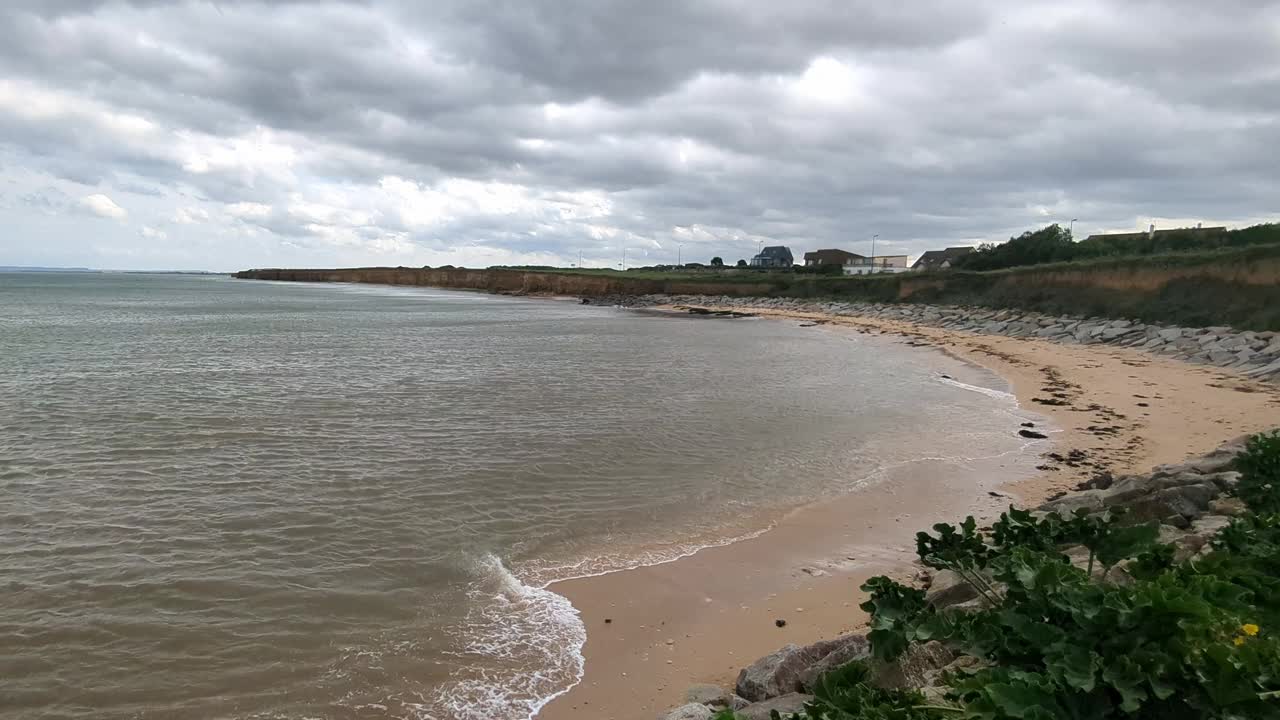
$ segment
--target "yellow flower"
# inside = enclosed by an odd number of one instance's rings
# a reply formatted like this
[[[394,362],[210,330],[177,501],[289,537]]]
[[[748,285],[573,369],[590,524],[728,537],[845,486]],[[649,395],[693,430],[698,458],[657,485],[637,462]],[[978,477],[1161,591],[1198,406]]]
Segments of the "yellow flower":
[[[1245,637],[1236,637],[1232,640],[1235,646],[1239,646],[1243,645],[1245,641]]]
[[[1250,623],[1241,626],[1241,629],[1244,634],[1248,636],[1256,636],[1259,632],[1260,629],[1258,625]]]

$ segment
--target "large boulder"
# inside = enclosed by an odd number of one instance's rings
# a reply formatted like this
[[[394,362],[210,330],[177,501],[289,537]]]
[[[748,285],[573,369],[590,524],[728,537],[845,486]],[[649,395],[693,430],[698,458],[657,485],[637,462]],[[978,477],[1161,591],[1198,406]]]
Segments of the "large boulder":
[[[934,684],[945,667],[956,660],[956,655],[939,642],[931,641],[927,643],[911,645],[908,650],[892,662],[875,664],[869,683],[875,686],[887,689],[910,689],[923,687]]]
[[[1050,501],[1042,505],[1039,509],[1044,511],[1053,512],[1065,517],[1073,516],[1078,510],[1084,509],[1091,513],[1101,511],[1104,506],[1104,491],[1096,490],[1087,490],[1079,492],[1070,493],[1058,499]]]
[[[1137,524],[1154,520],[1185,527],[1187,523],[1203,514],[1210,502],[1220,494],[1218,487],[1210,482],[1167,488],[1139,498],[1124,505],[1130,510],[1124,521],[1131,524]],[[1183,518],[1180,523],[1175,518]]]
[[[849,634],[802,647],[790,644],[758,660],[740,672],[735,688],[738,695],[747,700],[755,702],[803,690],[802,678],[810,668],[831,657],[831,663],[823,665],[825,672],[849,661],[869,654],[868,643],[863,635]]]
[[[715,709],[729,708],[736,710],[748,704],[746,700],[727,690],[717,685],[709,684],[694,684],[687,689],[685,698],[686,702],[709,706]]]
[[[1209,511],[1217,515],[1232,517],[1237,517],[1243,515],[1247,512],[1247,508],[1241,499],[1234,497],[1227,497],[1213,500],[1209,503]]]
[[[736,691],[738,695],[752,702],[757,702],[795,692],[800,688],[800,674],[818,659],[809,648],[803,648],[794,644],[789,644],[776,651],[759,659],[740,672],[736,684]]]
[[[805,704],[813,700],[813,695],[798,693],[790,693],[785,695],[754,703],[736,711],[735,716],[740,720],[770,720],[773,712],[777,711],[783,718],[803,711]]]
[[[801,672],[799,680],[801,689],[807,691],[812,690],[818,679],[827,673],[855,660],[862,660],[870,657],[870,644],[865,635],[859,634],[849,634],[836,639],[838,644],[823,657]]]
[[[681,706],[669,711],[661,716],[661,720],[709,720],[713,717],[715,713],[712,709],[705,705],[697,703],[691,703]]]
[[[934,575],[926,594],[926,601],[936,608],[943,608],[966,602],[977,597],[979,593],[975,587],[952,570],[941,570]]]
[[[1117,480],[1102,494],[1102,502],[1107,507],[1129,504],[1140,497],[1166,489],[1215,482],[1216,475],[1204,475],[1191,471],[1183,471],[1175,474],[1131,475],[1123,476]]]

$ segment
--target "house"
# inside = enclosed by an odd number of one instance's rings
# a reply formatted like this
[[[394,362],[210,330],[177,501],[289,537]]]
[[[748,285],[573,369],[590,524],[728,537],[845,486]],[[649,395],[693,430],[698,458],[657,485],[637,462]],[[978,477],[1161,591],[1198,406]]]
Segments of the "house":
[[[966,246],[950,247],[941,250],[934,250],[928,251],[921,255],[912,266],[912,270],[937,270],[951,268],[957,259],[974,251],[974,247]]]
[[[794,264],[794,259],[790,249],[784,246],[769,246],[763,248],[760,253],[753,257],[750,263],[752,267],[763,268],[791,268]]]
[[[825,265],[845,265],[855,260],[861,259],[865,256],[838,249],[823,249],[804,253],[804,266],[811,267]]]
[[[886,256],[862,257],[845,264],[844,269],[844,275],[855,275],[905,272],[909,270],[907,255],[891,255]]]

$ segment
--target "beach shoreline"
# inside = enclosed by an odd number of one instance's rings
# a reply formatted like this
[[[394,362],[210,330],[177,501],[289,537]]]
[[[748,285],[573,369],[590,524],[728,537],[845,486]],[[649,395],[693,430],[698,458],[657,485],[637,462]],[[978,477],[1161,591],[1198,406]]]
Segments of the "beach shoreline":
[[[961,474],[977,483],[956,487],[954,468],[919,466],[869,488],[787,513],[766,533],[659,565],[552,583],[550,589],[570,599],[587,628],[585,673],[579,684],[547,703],[536,717],[553,720],[579,718],[650,718],[683,701],[686,686],[697,681],[729,686],[741,666],[787,643],[806,644],[858,628],[862,623],[860,583],[878,573],[909,580],[918,570],[912,565],[914,532],[934,522],[957,520],[968,514],[991,519],[1011,503],[1031,505],[1067,490],[1100,472],[1129,473],[1208,451],[1226,439],[1272,426],[1280,412],[1280,391],[1217,368],[1201,367],[1115,346],[1068,346],[1037,339],[982,335],[883,319],[790,310],[752,309],[761,318],[820,325],[832,331],[889,335],[908,345],[921,345],[994,373],[1006,381],[1022,409],[1046,417],[1052,428],[1035,471],[1013,471],[998,458],[983,459]],[[705,306],[713,311],[741,309]]]

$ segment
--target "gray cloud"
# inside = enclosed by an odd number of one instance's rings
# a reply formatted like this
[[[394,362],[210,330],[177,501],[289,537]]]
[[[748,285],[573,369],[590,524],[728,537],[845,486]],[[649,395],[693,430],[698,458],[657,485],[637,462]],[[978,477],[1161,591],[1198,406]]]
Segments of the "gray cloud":
[[[758,240],[863,249],[872,233],[895,251],[918,252],[938,244],[996,239],[1044,223],[1079,217],[1084,232],[1146,224],[1147,220],[1246,222],[1275,214],[1280,133],[1280,2],[1032,2],[917,3],[714,0],[683,2],[447,0],[126,2],[16,0],[0,9],[0,176],[19,181],[4,212],[22,228],[25,215],[68,214],[59,235],[41,244],[78,265],[77,202],[41,203],[37,198],[105,196],[128,203],[133,232],[109,239],[119,244],[162,239],[177,216],[185,233],[204,233],[202,266],[232,268],[281,258],[301,263],[553,261],[586,256],[610,264],[623,245],[662,261],[683,240],[686,257],[747,255]],[[0,239],[0,261],[18,262],[30,242]]]

